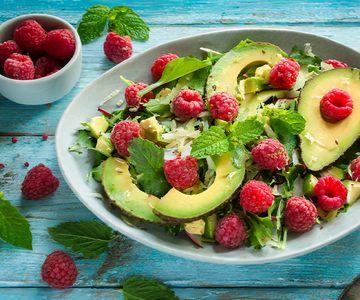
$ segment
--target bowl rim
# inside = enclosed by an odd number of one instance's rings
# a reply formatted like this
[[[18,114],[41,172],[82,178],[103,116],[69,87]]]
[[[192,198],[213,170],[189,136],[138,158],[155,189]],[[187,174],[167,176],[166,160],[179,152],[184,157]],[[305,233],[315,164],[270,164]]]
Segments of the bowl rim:
[[[68,27],[63,29],[70,29],[74,35],[75,39],[75,51],[73,55],[69,61],[58,71],[53,74],[41,78],[30,80],[20,80],[9,78],[1,74],[0,75],[0,80],[3,80],[5,82],[17,82],[17,84],[28,85],[39,83],[41,83],[55,79],[60,76],[70,68],[75,62],[77,58],[81,55],[82,49],[82,44],[80,38],[76,29],[70,23],[63,19],[56,16],[51,15],[47,14],[28,14],[24,15],[21,15],[10,19],[0,24],[0,35],[3,28],[9,25],[29,19],[33,19],[37,21],[42,18],[44,19],[46,18],[55,20],[65,25]]]

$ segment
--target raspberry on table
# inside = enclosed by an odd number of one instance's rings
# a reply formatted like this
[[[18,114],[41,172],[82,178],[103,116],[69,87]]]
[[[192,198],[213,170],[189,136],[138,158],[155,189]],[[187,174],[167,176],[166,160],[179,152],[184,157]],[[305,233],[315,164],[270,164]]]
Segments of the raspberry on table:
[[[316,222],[317,211],[315,205],[310,201],[304,198],[300,197],[291,197],[288,201],[286,206],[285,213],[285,220],[290,229],[297,232],[303,232],[309,230],[313,227]]]
[[[19,140],[17,138],[12,138],[12,143],[15,143]]]
[[[295,84],[300,70],[300,66],[294,59],[288,58],[283,58],[272,67],[270,74],[269,83],[274,86],[278,88],[285,89],[291,89]]]
[[[132,144],[134,137],[140,137],[145,138],[144,130],[140,127],[139,123],[130,121],[121,121],[115,125],[112,130],[111,134],[110,139],[115,148],[119,154],[121,156],[125,158],[131,156],[127,148]]]
[[[60,70],[62,67],[61,63],[55,59],[43,56],[37,60],[35,64],[35,68],[34,79],[36,79],[51,75]]]
[[[172,109],[174,113],[177,117],[183,118],[185,119],[196,118],[204,111],[205,107],[201,97],[200,93],[194,90],[182,90],[175,96],[172,102]]]
[[[41,163],[28,171],[23,181],[21,191],[28,199],[33,200],[37,200],[45,197],[52,194],[56,191],[59,186],[59,180],[53,175],[51,170],[47,167]]]
[[[42,279],[54,288],[60,289],[64,289],[70,287],[75,283],[77,276],[77,269],[74,261],[69,254],[63,251],[55,251],[48,255],[43,264],[41,271]]]
[[[107,36],[103,46],[104,52],[107,58],[111,61],[117,64],[131,57],[133,51],[132,46],[131,38],[128,36],[122,37],[117,34],[113,32],[109,32]]]
[[[169,160],[164,163],[164,172],[167,180],[171,185],[177,189],[184,189],[189,188],[194,185],[197,180],[198,176],[197,172],[198,170],[198,164],[197,159],[191,156],[185,156],[181,158],[179,157],[172,160]]]
[[[351,172],[351,179],[355,181],[360,181],[360,156],[359,156],[351,162],[350,168]]]
[[[21,54],[22,52],[22,51],[18,44],[13,40],[8,40],[1,44],[0,42],[0,66],[3,66],[6,59],[10,57],[10,55],[14,53],[18,53]]]
[[[226,92],[217,92],[210,98],[209,103],[209,107],[214,118],[215,119],[219,119],[228,122],[232,122],[237,117],[239,109],[239,106],[236,99],[228,93]]]
[[[167,54],[161,56],[153,62],[151,69],[151,70],[152,75],[156,81],[158,81],[162,76],[163,71],[166,65],[171,61],[180,57],[174,54]]]
[[[217,225],[215,229],[214,234],[216,240],[219,244],[228,248],[236,248],[242,245],[247,236],[247,232],[246,232],[243,221],[235,214],[231,213],[222,218],[220,222]]]
[[[20,25],[15,29],[14,35],[14,39],[23,51],[28,52],[35,52],[42,53],[44,50],[44,44],[46,37],[46,32],[38,22],[34,20],[26,20]]]
[[[271,206],[274,199],[271,188],[265,183],[261,181],[254,180],[250,180],[245,184],[240,193],[240,204],[244,210],[254,214],[258,214],[267,211],[270,206]]]
[[[331,59],[329,60],[324,61],[324,63],[329,64],[333,66],[333,68],[345,68],[349,66],[345,63],[337,60]]]
[[[145,103],[149,102],[149,100],[154,98],[154,95],[152,91],[151,91],[147,93],[141,97],[136,95],[138,94],[137,93],[147,87],[149,85],[144,83],[140,82],[127,87],[125,90],[125,97],[127,104],[128,108],[140,108],[141,105]]]
[[[67,29],[56,29],[48,32],[44,44],[44,50],[50,57],[58,59],[63,59],[72,57],[75,51],[76,45],[75,39],[74,35],[71,30]]]
[[[334,123],[347,118],[352,112],[354,107],[352,98],[351,98],[350,94],[343,90],[335,88],[330,91],[324,95],[320,102],[320,107],[321,113],[324,119],[329,122]]]
[[[274,139],[265,139],[258,144],[251,152],[252,156],[253,156],[254,162],[264,169],[273,170],[278,170],[284,168],[288,163],[289,159],[284,146],[278,141]]]
[[[4,66],[4,70],[7,77],[14,79],[21,80],[30,80],[34,79],[34,74],[35,72],[34,65],[30,57],[21,54],[15,53],[13,53],[5,62]]]
[[[347,190],[343,183],[331,175],[321,177],[314,187],[315,196],[318,198],[318,205],[322,210],[326,211],[330,211],[335,210],[341,207],[345,204],[347,197]]]

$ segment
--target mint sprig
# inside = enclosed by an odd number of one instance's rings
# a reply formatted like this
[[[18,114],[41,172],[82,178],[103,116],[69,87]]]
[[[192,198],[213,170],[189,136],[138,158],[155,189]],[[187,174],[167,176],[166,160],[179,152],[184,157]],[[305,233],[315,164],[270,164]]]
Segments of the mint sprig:
[[[32,236],[29,223],[8,200],[3,199],[4,193],[0,191],[0,239],[14,246],[32,250]]]
[[[131,8],[124,6],[116,6],[111,9],[109,7],[101,5],[94,5],[87,9],[80,22],[77,29],[81,40],[83,44],[90,42],[101,36],[104,31],[107,24],[108,24],[108,31],[117,33],[121,36],[129,36],[132,40],[146,41],[149,37],[149,33],[150,29],[140,16],[134,12]]]

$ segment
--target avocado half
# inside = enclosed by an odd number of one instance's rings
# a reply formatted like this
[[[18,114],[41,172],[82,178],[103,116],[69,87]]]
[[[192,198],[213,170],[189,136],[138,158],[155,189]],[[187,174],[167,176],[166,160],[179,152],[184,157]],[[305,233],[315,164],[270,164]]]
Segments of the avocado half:
[[[216,167],[216,176],[214,182],[207,190],[199,194],[191,195],[187,195],[174,188],[172,188],[155,206],[153,212],[165,221],[177,223],[187,223],[210,215],[218,209],[227,204],[233,194],[241,184],[243,180],[245,172],[245,165],[243,164],[241,168],[236,168],[232,163],[228,154],[222,154],[224,155],[212,157]]]
[[[308,169],[315,171],[321,170],[336,160],[349,148],[360,135],[360,70],[353,68],[339,68],[323,72],[315,76],[307,82],[301,91],[299,98],[298,112],[306,119],[306,125],[304,131],[299,135],[302,160]],[[336,123],[332,123],[325,121],[321,114],[320,107],[320,102],[323,96],[334,88],[339,88],[349,93],[353,101],[354,108],[352,112],[347,118]]]

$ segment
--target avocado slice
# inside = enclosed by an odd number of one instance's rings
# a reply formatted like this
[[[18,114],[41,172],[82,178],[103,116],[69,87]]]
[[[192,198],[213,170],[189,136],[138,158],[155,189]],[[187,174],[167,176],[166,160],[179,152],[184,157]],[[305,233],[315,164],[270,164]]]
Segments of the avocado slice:
[[[309,173],[307,173],[304,178],[303,189],[303,194],[309,197],[315,197],[314,187],[318,181],[318,180],[313,174]]]
[[[254,42],[235,49],[231,50],[219,59],[213,67],[207,81],[206,90],[207,99],[210,99],[214,93],[225,91],[236,98],[237,93],[236,91],[238,75],[243,71],[253,66],[260,66],[266,64],[270,65],[271,67],[277,62],[279,54],[283,56],[287,57],[286,53],[276,46],[268,43]]]
[[[346,187],[348,192],[347,196],[347,200],[346,203],[349,203],[347,204],[352,205],[360,196],[360,182],[356,181],[348,180],[344,180],[343,183],[345,187]]]
[[[320,172],[320,176],[323,177],[329,175],[333,176],[334,177],[339,180],[343,180],[347,177],[347,173],[343,170],[334,166],[331,166],[330,168],[323,170],[325,171]]]
[[[139,126],[144,129],[145,134],[145,138],[150,141],[154,143],[159,142],[161,139],[161,133],[163,130],[162,126],[158,123],[154,115],[153,117],[143,120],[139,123]]]
[[[299,98],[298,112],[306,119],[306,125],[304,131],[299,135],[300,139],[300,146],[302,154],[302,160],[309,169],[315,171],[321,170],[333,162],[343,154],[354,142],[360,134],[360,70],[353,68],[338,68],[321,73],[315,76],[307,82],[301,91]],[[334,88],[338,88],[347,91],[350,95],[353,101],[354,107],[352,113],[345,119],[336,123],[330,123],[324,120],[321,114],[320,107],[320,102],[323,96]]]
[[[102,182],[105,191],[110,199],[115,202],[116,205],[120,207],[123,212],[127,215],[141,219],[143,221],[157,223],[165,223],[152,212],[152,210],[160,199],[141,191],[131,180],[127,162],[122,159],[114,157],[110,157],[105,161],[102,176]]]
[[[108,129],[109,125],[104,116],[102,115],[103,116],[99,116],[92,118],[92,120],[86,124],[89,127],[91,136],[97,138]]]
[[[96,147],[101,153],[109,157],[114,150],[115,148],[111,142],[109,138],[104,135],[101,135],[97,140]]]
[[[208,189],[201,193],[193,195],[187,195],[174,188],[171,189],[155,206],[154,213],[164,220],[179,223],[188,223],[205,217],[211,214],[222,206],[227,204],[233,194],[240,185],[244,177],[245,171],[245,167],[244,165],[239,169],[233,165],[228,154],[224,154],[220,156],[212,156],[216,169],[216,176],[214,182]]]

